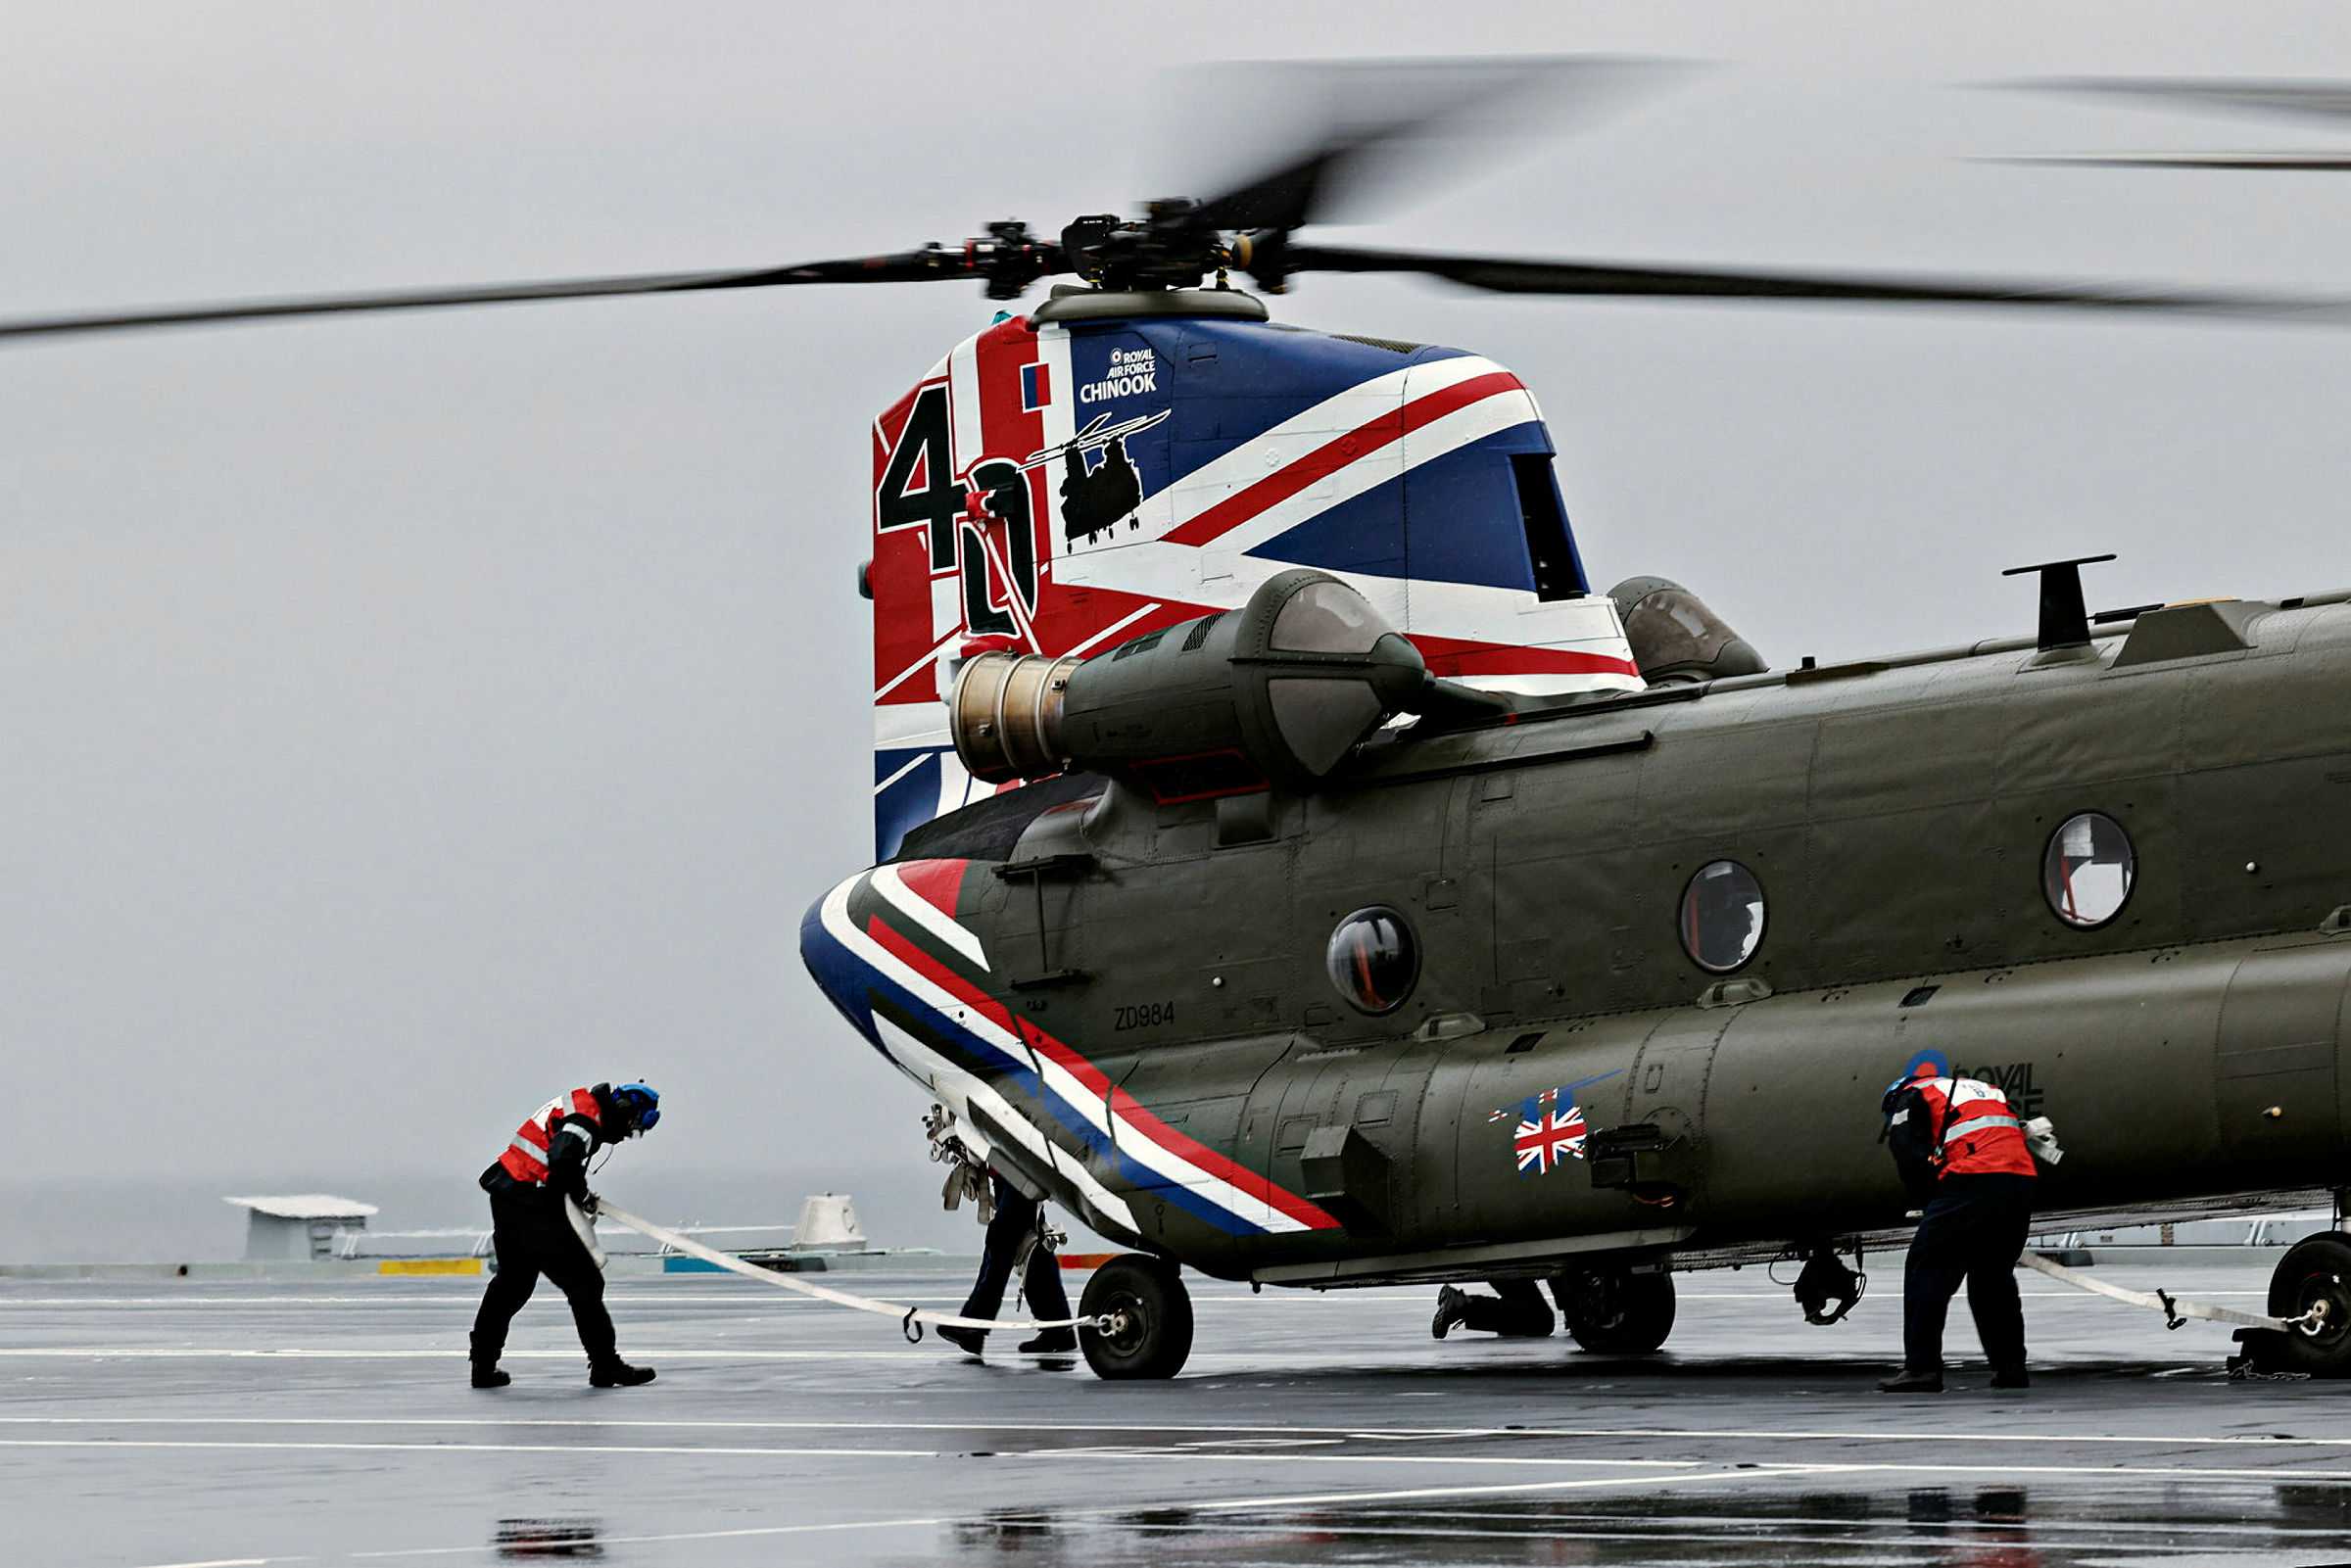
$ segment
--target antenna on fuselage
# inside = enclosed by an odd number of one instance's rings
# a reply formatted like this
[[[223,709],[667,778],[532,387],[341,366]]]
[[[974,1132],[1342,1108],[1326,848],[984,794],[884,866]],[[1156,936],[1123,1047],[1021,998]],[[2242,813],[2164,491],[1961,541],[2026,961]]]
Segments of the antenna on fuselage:
[[[2087,614],[2079,572],[2080,566],[2114,561],[2118,555],[2107,553],[2004,569],[2003,577],[2039,573],[2040,588],[2039,611],[2038,646],[2041,652],[2087,646],[2091,641]]]

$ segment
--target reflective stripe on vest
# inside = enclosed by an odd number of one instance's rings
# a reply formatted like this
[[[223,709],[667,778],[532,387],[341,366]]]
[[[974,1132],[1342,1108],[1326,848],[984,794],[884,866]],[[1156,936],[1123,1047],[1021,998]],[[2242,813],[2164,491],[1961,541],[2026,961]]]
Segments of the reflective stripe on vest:
[[[559,1117],[579,1117],[600,1131],[600,1117],[594,1092],[587,1088],[578,1088],[547,1103],[521,1124],[498,1162],[517,1182],[543,1184],[551,1174],[552,1127]],[[566,1125],[565,1133],[577,1131],[594,1146],[594,1134]]]
[[[1940,1138],[1940,1176],[1983,1174],[2039,1174],[2020,1124],[2002,1090],[1977,1079],[1923,1078],[1916,1085],[1943,1130]]]
[[[1982,1116],[1963,1121],[1947,1129],[1943,1134],[1943,1143],[1947,1145],[1980,1130],[1996,1126],[2021,1127],[2019,1119],[2011,1116]]]

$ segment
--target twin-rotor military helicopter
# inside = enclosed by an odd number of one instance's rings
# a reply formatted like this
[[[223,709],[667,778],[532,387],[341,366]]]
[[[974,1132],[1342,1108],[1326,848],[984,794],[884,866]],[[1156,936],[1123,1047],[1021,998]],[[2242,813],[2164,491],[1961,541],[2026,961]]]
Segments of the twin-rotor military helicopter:
[[[1412,118],[1326,139],[1224,195],[1076,219],[1051,238],[1007,221],[961,245],[783,266],[0,321],[0,340],[425,307],[818,284],[976,280],[1002,302],[1052,276],[1079,280],[959,344],[871,425],[878,864],[819,897],[801,927],[807,969],[855,1031],[946,1110],[977,1156],[1128,1249],[1086,1287],[1084,1354],[1104,1377],[1172,1376],[1193,1338],[1179,1264],[1253,1283],[1327,1288],[1410,1281],[1558,1279],[1569,1330],[1590,1351],[1644,1353],[1667,1338],[1677,1270],[1784,1258],[1826,1259],[1899,1234],[1905,1200],[1877,1142],[1878,1090],[1922,1060],[1990,1079],[2061,1122],[2070,1158],[2043,1183],[2049,1214],[2218,1212],[2298,1203],[2346,1185],[2351,1012],[2351,593],[2086,611],[2076,561],[2041,566],[2036,636],[1776,671],[1688,590],[1648,577],[1594,594],[1552,472],[1553,443],[1529,391],[1504,366],[1463,351],[1275,324],[1260,297],[1311,271],[1415,272],[1485,291],[1563,296],[2273,313],[2290,301],[1989,281],[1697,269],[1366,249],[1301,240],[1336,187],[1425,122]],[[2269,1305],[2304,1326],[2263,1342],[2269,1360],[2325,1375],[2351,1375],[2351,1241],[2327,1230],[2285,1255]]]

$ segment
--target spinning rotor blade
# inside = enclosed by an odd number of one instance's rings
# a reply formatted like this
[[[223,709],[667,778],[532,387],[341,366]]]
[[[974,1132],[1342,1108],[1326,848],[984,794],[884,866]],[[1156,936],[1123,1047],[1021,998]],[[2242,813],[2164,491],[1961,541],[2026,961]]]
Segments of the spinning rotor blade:
[[[2322,121],[2338,126],[2351,126],[2351,82],[2318,80],[2284,81],[2222,78],[2082,77],[2024,80],[2003,84],[2022,90],[2079,97],[2125,98],[2170,107]],[[1984,161],[2074,166],[2308,172],[2351,170],[2351,152],[2300,152],[2285,150],[2212,152],[2191,150],[2139,153],[2018,155]]]
[[[2113,285],[1683,268],[1450,255],[1292,244],[1279,253],[1284,274],[1312,270],[1367,273],[1411,272],[1498,293],[1602,298],[2037,307],[2191,312],[2281,318],[2351,317],[2351,301],[2161,290]]]
[[[2192,78],[2074,77],[2028,79],[2002,84],[2023,90],[2070,95],[2140,99],[2173,107],[2261,114],[2266,116],[2324,120],[2339,124],[2351,121],[2351,82],[2315,79],[2281,80]]]
[[[1185,73],[1196,97],[1215,101],[1192,109],[1184,123],[1246,131],[1252,140],[1284,130],[1299,150],[1269,165],[1261,156],[1250,164],[1260,173],[1196,205],[1198,216],[1212,227],[1226,230],[1292,230],[1313,222],[1348,221],[1367,214],[1378,196],[1415,181],[1415,165],[1436,165],[1457,179],[1460,167],[1489,166],[1566,120],[1595,119],[1642,93],[1656,90],[1684,68],[1657,60],[1594,56],[1495,60],[1408,60],[1350,63],[1220,65]]]
[[[2219,169],[2300,172],[2351,170],[2351,154],[2277,152],[2209,153],[2192,152],[2166,152],[2137,154],[2084,154],[2009,155],[1977,161],[2006,164],[2100,167]]]
[[[0,340],[303,316],[429,309],[475,305],[817,284],[943,281],[984,275],[985,269],[969,250],[934,249],[747,270],[648,274],[456,288],[226,303],[218,305],[0,321]]]

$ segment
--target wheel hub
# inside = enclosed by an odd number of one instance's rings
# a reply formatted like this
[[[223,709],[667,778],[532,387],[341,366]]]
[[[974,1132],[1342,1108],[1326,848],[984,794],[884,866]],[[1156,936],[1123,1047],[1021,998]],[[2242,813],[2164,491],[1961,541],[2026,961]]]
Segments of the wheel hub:
[[[1114,1353],[1123,1356],[1134,1354],[1138,1352],[1145,1336],[1146,1321],[1140,1301],[1131,1295],[1122,1294],[1114,1297],[1107,1304],[1106,1321],[1099,1331],[1107,1345]]]
[[[2331,1345],[2351,1335],[2351,1291],[2347,1291],[2343,1278],[2332,1272],[2308,1275],[2297,1293],[2297,1300],[2304,1309],[2304,1315],[2296,1325],[2298,1331],[2315,1342]]]

